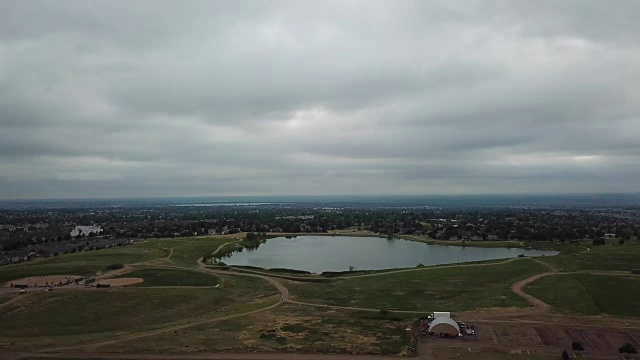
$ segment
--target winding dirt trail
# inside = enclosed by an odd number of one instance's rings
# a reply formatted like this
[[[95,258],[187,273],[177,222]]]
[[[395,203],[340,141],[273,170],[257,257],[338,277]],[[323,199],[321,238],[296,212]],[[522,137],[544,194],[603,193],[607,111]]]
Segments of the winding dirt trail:
[[[517,314],[527,314],[525,315],[542,314],[548,312],[552,307],[541,300],[531,295],[524,292],[523,288],[527,285],[544,277],[550,276],[558,274],[558,272],[546,272],[544,273],[538,274],[517,282],[511,286],[511,289],[514,293],[528,301],[533,307],[521,311]],[[507,315],[515,315],[513,313],[509,314],[507,311]]]

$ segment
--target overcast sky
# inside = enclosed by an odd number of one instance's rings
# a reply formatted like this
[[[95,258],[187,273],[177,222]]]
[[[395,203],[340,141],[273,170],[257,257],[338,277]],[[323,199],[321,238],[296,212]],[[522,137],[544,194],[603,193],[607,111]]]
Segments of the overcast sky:
[[[0,198],[54,198],[309,194],[438,194],[640,192],[640,4],[638,0],[488,1],[231,1],[0,1]]]

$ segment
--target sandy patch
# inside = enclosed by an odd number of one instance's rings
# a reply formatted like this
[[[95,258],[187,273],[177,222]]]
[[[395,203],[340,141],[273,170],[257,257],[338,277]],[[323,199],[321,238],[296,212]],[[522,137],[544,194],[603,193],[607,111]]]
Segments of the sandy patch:
[[[15,285],[19,284],[22,285],[26,284],[30,287],[61,286],[73,283],[76,278],[81,278],[80,276],[74,275],[51,275],[47,276],[36,276],[18,279],[4,283],[2,287],[11,287],[11,284]]]
[[[143,278],[116,278],[114,279],[107,279],[101,280],[97,283],[102,284],[108,284],[112,286],[126,286],[138,284],[143,282]]]

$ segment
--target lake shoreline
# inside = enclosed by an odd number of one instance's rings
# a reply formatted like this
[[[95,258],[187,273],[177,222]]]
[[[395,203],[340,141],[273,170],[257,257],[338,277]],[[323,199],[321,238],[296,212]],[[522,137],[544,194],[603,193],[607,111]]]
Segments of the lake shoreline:
[[[518,247],[494,246],[487,247],[471,246],[452,246],[446,243],[432,244],[402,237],[388,238],[384,236],[359,236],[331,234],[271,234],[269,236],[278,236],[261,244],[256,248],[247,248],[229,254],[221,261],[229,266],[246,266],[267,269],[276,269],[281,268],[305,271],[317,274],[327,272],[338,272],[358,270],[383,270],[395,268],[406,268],[455,264],[522,257],[532,257],[557,255],[559,251]]]

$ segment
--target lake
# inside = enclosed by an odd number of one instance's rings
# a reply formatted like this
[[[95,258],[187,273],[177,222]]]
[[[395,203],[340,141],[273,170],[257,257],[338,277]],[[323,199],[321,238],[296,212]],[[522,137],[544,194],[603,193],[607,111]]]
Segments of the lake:
[[[290,239],[282,237],[270,239],[256,249],[245,249],[222,260],[229,265],[253,266],[264,268],[283,268],[309,271],[315,273],[326,271],[347,271],[351,265],[358,270],[373,270],[394,268],[413,267],[419,264],[432,265],[509,258],[514,258],[521,254],[528,256],[557,255],[557,251],[537,250],[528,250],[517,248],[489,248],[433,245],[400,239],[389,239],[378,237],[320,236],[300,236]]]

